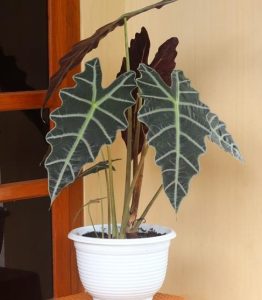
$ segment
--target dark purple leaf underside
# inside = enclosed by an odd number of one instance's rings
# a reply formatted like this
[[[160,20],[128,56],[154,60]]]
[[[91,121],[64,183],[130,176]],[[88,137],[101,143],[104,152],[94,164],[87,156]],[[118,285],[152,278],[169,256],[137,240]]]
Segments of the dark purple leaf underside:
[[[146,29],[143,26],[140,33],[135,33],[135,38],[131,40],[130,45],[129,51],[130,61],[130,69],[136,72],[138,77],[137,68],[141,62],[148,64],[148,60],[150,45],[150,40]],[[137,126],[137,119],[138,103],[135,104],[132,109],[133,120],[132,125],[132,145],[134,145],[135,134]],[[132,149],[132,160],[134,156],[140,153],[145,139],[146,130],[145,126],[141,124],[138,152],[137,154],[134,153],[134,149]],[[126,72],[126,59],[124,56],[122,63],[121,69],[117,76],[118,78],[122,73]],[[123,131],[121,132],[123,140],[127,143],[127,131]],[[134,99],[137,99],[137,88],[133,92]]]
[[[158,51],[155,56],[155,57],[151,63],[150,66],[156,70],[165,82],[166,84],[170,86],[171,82],[171,74],[174,69],[176,65],[175,60],[177,53],[176,48],[178,44],[178,39],[175,37],[173,37],[169,39],[159,47]]]
[[[148,59],[150,47],[150,40],[147,31],[143,26],[140,33],[135,33],[135,38],[131,40],[130,45],[129,51],[130,61],[130,69],[134,71],[138,74],[138,73],[137,69],[140,63],[143,63],[148,64]],[[122,63],[122,65],[120,71],[117,75],[117,77],[123,73],[126,72],[126,59],[124,56]]]
[[[153,68],[158,72],[166,84],[171,85],[171,74],[176,65],[175,60],[177,53],[176,48],[178,44],[178,38],[172,37],[162,44],[159,48],[153,60],[150,65]],[[140,63],[144,63],[148,65],[148,59],[150,47],[150,40],[146,30],[143,26],[140,33],[136,33],[135,38],[131,40],[129,51],[130,61],[130,68],[137,73],[137,69]],[[145,125],[141,124],[140,136],[139,143],[138,153],[134,153],[134,148],[132,154],[132,158],[141,152],[144,142],[147,129]],[[134,141],[138,121],[137,119],[138,103],[132,107],[133,114],[132,139]],[[126,58],[123,58],[121,69],[117,76],[120,75],[126,71]],[[127,131],[122,131],[122,137],[126,144],[127,142]],[[133,90],[133,95],[134,99],[137,99],[137,90]]]
[[[85,55],[97,47],[101,39],[102,39],[115,29],[115,28],[124,24],[124,19],[128,20],[133,17],[144,12],[148,11],[152,9],[159,9],[166,5],[173,3],[178,0],[163,0],[161,1],[143,8],[123,15],[114,21],[107,24],[97,30],[93,35],[88,38],[81,41],[74,45],[70,51],[60,59],[60,67],[58,71],[51,77],[44,105],[44,108],[48,100],[54,92],[59,86],[69,71],[76,66],[81,62]]]

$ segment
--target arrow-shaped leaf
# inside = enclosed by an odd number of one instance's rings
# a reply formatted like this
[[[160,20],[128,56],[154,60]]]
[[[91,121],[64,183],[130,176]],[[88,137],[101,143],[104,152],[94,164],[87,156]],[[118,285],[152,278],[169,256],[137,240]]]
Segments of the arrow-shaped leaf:
[[[156,71],[142,63],[139,68],[142,77],[137,80],[141,95],[144,99],[144,104],[139,113],[139,120],[147,125],[148,129],[147,139],[150,145],[154,146],[156,150],[156,163],[161,167],[164,187],[166,193],[173,206],[177,210],[183,198],[187,193],[190,179],[199,171],[199,166],[198,159],[199,155],[205,152],[206,148],[204,140],[205,136],[211,136],[211,140],[215,141],[218,137],[217,127],[210,127],[210,121],[207,117],[211,114],[209,108],[199,100],[198,93],[190,85],[190,81],[184,77],[183,72],[174,70],[171,76],[171,87],[167,86]],[[226,139],[229,147],[231,147],[233,140],[231,136]],[[237,153],[235,149],[231,154]],[[225,144],[221,145],[225,150]],[[212,116],[217,116],[213,113]]]
[[[125,73],[116,79],[110,86],[105,89],[101,88],[102,75],[99,60],[95,59],[86,63],[84,71],[74,76],[76,86],[72,88],[61,89],[60,95],[62,102],[62,106],[51,113],[50,117],[55,123],[55,128],[50,131],[46,138],[52,149],[45,163],[48,172],[49,184],[49,191],[52,202],[62,188],[73,182],[78,175],[82,167],[85,163],[94,161],[102,145],[106,144],[110,144],[114,141],[117,130],[124,130],[127,126],[127,122],[124,111],[135,103],[131,93],[136,86],[134,81],[135,75],[133,71]]]

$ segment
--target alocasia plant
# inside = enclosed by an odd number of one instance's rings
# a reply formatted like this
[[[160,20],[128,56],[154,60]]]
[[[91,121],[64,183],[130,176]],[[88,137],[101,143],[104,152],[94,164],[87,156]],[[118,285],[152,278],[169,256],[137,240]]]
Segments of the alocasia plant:
[[[108,161],[103,162],[90,172],[105,170],[108,185],[109,209],[112,216],[108,222],[116,228],[112,232],[114,238],[125,237],[127,233],[134,232],[159,193],[162,187],[173,206],[177,211],[182,200],[188,192],[190,179],[199,171],[199,156],[206,151],[205,138],[207,137],[237,159],[241,159],[241,155],[231,136],[227,131],[224,124],[205,104],[200,101],[198,92],[190,86],[190,82],[184,75],[182,71],[174,69],[175,65],[177,38],[171,38],[161,46],[151,64],[147,64],[150,43],[146,29],[142,28],[141,33],[137,34],[126,53],[119,75],[108,88],[101,87],[102,75],[98,58],[86,62],[84,71],[74,76],[75,87],[62,89],[60,95],[62,102],[62,106],[51,113],[50,118],[56,125],[48,134],[46,138],[51,147],[51,151],[45,162],[48,172],[50,197],[52,202],[62,189],[73,182],[82,174],[83,165],[94,161],[103,145],[110,145],[114,142],[117,131],[129,129],[123,136],[127,144],[127,166],[126,173],[130,175],[132,166],[133,176],[130,180],[127,175],[125,194],[123,198],[124,206],[120,233],[116,227],[115,204],[112,177],[112,158],[108,150]],[[101,38],[118,26],[126,22],[129,17],[152,8],[159,8],[176,0],[161,1],[154,5],[136,12],[128,14],[101,28],[91,37],[81,42],[68,54],[61,60],[61,68],[51,82],[49,96],[67,72],[76,62],[80,62],[85,52],[96,47]],[[154,147],[156,151],[155,162],[161,169],[163,182],[141,217],[137,218],[137,209],[140,191],[145,156],[149,145]]]

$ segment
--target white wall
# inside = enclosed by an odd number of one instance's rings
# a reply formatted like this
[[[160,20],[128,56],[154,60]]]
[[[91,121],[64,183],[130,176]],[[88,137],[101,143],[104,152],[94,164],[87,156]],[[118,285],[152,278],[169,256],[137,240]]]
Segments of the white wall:
[[[146,26],[151,37],[153,54],[161,43],[171,36],[176,35],[180,41],[178,49],[177,66],[192,80],[192,84],[200,93],[201,97],[227,124],[230,131],[239,145],[245,160],[243,164],[236,161],[212,144],[208,143],[208,155],[201,157],[201,174],[193,179],[190,188],[190,194],[182,204],[177,216],[174,212],[163,193],[148,218],[148,222],[155,222],[173,227],[177,232],[177,237],[172,246],[168,274],[163,291],[186,296],[187,300],[242,300],[247,299],[262,300],[261,280],[262,276],[262,175],[260,171],[262,147],[262,122],[260,118],[262,110],[262,91],[261,87],[262,73],[262,20],[261,16],[262,2],[258,0],[219,0],[181,0],[162,9],[153,11],[137,17],[129,22],[130,37],[139,30],[142,24]],[[81,20],[83,36],[89,35],[99,26],[119,16],[124,11],[128,11],[156,1],[149,0],[101,1],[89,0],[81,0],[82,12],[86,17]],[[101,42],[102,63],[105,70],[105,83],[116,77],[123,52],[122,30],[118,30]],[[143,193],[144,199],[148,199],[160,182],[159,170],[152,161],[153,150],[147,160],[146,176]],[[124,150],[123,142],[118,141],[113,150],[121,157]],[[98,189],[89,183],[85,189],[90,198]],[[122,186],[122,177],[117,176],[117,187]],[[118,195],[123,191],[120,187]],[[97,52],[88,56],[93,57]]]

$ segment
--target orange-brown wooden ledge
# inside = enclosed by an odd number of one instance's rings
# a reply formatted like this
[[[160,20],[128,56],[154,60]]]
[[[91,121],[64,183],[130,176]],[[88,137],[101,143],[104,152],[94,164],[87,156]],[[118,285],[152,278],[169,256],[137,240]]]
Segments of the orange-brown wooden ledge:
[[[37,198],[41,197],[48,196],[48,188],[47,179],[38,179],[34,180],[31,180],[12,183],[2,184],[0,184],[0,202],[11,201],[23,200],[33,198]]]
[[[85,293],[80,293],[82,294],[78,294],[65,297],[59,298],[55,298],[58,300],[92,300],[92,297]],[[155,295],[154,300],[184,300],[184,298],[177,296],[168,295],[160,293],[159,293]]]

